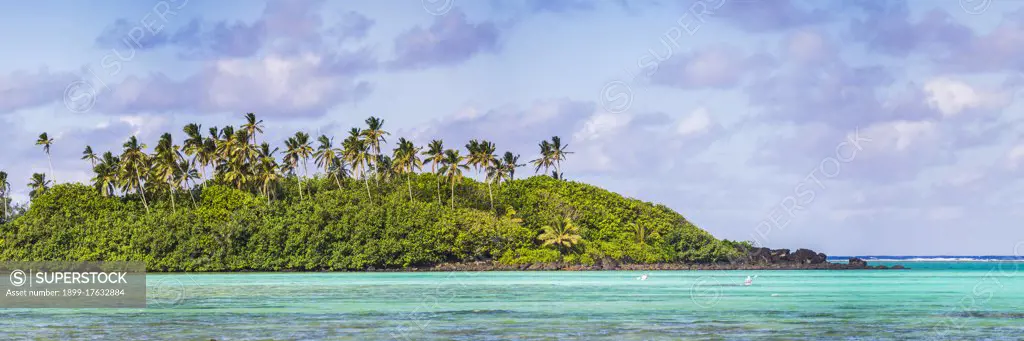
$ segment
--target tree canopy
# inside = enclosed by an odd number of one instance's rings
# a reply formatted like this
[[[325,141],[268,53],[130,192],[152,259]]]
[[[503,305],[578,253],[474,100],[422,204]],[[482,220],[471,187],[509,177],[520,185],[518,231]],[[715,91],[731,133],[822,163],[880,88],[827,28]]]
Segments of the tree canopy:
[[[388,153],[384,120],[371,116],[365,129],[353,128],[340,144],[327,134],[314,139],[302,131],[287,139],[281,152],[256,138],[263,132],[262,121],[250,113],[241,129],[212,127],[204,137],[200,124],[185,125],[182,145],[175,144],[171,134],[163,134],[150,153],[146,144],[131,136],[118,152],[96,153],[87,145],[81,159],[93,167],[92,184],[55,184],[43,174],[32,175],[32,205],[26,210],[11,203],[8,173],[0,172],[0,260],[146,261],[150,271],[203,271],[354,270],[427,266],[443,263],[489,260],[504,264],[552,262],[592,264],[606,258],[628,263],[688,262],[701,263],[724,261],[738,252],[733,242],[719,241],[667,207],[624,197],[597,187],[564,179],[562,163],[571,153],[558,137],[540,143],[540,155],[531,161],[537,170],[555,168],[552,174],[515,179],[520,157],[510,151],[500,155],[488,140],[471,140],[464,151],[446,147],[441,139],[420,148],[405,138],[397,138],[394,150]],[[53,140],[41,138],[48,150]]]

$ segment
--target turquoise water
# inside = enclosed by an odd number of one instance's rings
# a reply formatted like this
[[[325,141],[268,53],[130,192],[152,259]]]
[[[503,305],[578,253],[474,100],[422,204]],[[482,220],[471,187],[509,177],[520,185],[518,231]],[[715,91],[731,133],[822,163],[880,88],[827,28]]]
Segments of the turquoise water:
[[[904,271],[651,271],[648,281],[638,281],[639,272],[338,273],[294,274],[177,274],[148,276],[150,308],[114,310],[56,310],[0,309],[0,339],[7,340],[210,340],[496,340],[519,339],[542,340],[677,340],[681,339],[742,340],[887,340],[891,339],[1024,340],[1024,263],[971,262],[967,263],[903,263],[915,269]],[[741,286],[746,275],[759,275],[752,287]]]

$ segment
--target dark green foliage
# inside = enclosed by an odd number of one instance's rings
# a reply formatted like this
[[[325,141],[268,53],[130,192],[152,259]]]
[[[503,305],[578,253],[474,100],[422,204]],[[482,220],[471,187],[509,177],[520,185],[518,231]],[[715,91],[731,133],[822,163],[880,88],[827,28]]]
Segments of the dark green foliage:
[[[557,262],[592,264],[604,258],[633,263],[725,261],[739,250],[741,243],[720,241],[666,207],[624,197],[590,185],[539,176],[492,185],[495,211],[491,206],[487,185],[465,178],[455,186],[455,209],[450,207],[450,186],[442,184],[438,200],[438,176],[418,173],[398,181],[365,182],[355,179],[314,178],[302,182],[302,199],[296,177],[283,178],[276,186],[274,200],[213,182],[177,193],[175,210],[166,192],[150,198],[148,214],[139,196],[103,197],[93,187],[77,184],[59,184],[33,200],[30,210],[0,225],[0,260],[145,261],[150,271],[206,271],[355,270],[428,266],[441,263],[491,260],[507,264]],[[568,215],[579,228],[580,244],[563,252],[540,244],[537,238],[543,226],[553,224]],[[373,190],[368,198],[366,186]]]

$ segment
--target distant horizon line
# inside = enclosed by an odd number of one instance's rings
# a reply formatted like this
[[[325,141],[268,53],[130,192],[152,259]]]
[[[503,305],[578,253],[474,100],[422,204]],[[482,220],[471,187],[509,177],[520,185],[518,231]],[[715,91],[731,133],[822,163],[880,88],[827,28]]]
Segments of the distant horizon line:
[[[869,260],[883,260],[890,259],[903,261],[916,260],[1013,260],[1024,261],[1024,256],[1020,255],[852,255],[854,256],[840,255],[833,256],[829,255],[827,259],[844,259],[854,257]]]

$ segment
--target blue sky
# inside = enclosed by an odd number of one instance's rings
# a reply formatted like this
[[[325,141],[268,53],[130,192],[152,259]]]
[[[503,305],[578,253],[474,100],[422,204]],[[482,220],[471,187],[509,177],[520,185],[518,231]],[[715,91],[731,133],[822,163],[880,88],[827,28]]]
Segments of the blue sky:
[[[267,123],[267,139],[278,143],[298,129],[338,136],[370,115],[382,117],[391,133],[422,143],[440,137],[451,147],[481,137],[532,160],[539,140],[561,135],[574,153],[564,166],[566,177],[674,208],[718,237],[753,241],[769,247],[806,247],[832,254],[1009,254],[1024,251],[1021,206],[1024,126],[1017,94],[1024,81],[1024,3],[984,0],[937,1],[623,0],[596,2],[573,0],[475,1],[453,0],[351,2],[166,0],[89,3],[58,1],[0,3],[0,51],[0,168],[11,174],[15,200],[27,200],[26,184],[32,172],[49,172],[45,156],[33,142],[43,130],[56,137],[53,153],[57,181],[89,181],[88,163],[77,159],[86,143],[98,151],[115,150],[131,134],[152,144],[163,131],[179,134],[184,123],[197,122],[206,127],[240,123],[242,113],[255,112]]]

